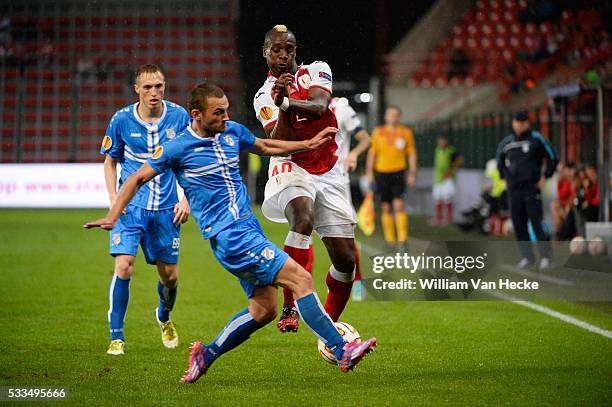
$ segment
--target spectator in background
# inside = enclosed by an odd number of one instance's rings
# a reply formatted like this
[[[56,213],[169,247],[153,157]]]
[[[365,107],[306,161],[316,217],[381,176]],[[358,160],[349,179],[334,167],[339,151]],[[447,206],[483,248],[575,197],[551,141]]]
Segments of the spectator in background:
[[[551,202],[551,209],[553,228],[556,236],[561,240],[559,234],[571,208],[573,202],[574,192],[572,179],[575,175],[575,166],[571,163],[565,164],[560,162],[557,168],[557,195],[555,200]]]
[[[589,163],[585,168],[585,178],[583,179],[584,197],[584,201],[581,208],[584,220],[588,222],[597,222],[599,219],[599,189],[597,171],[596,167]]]
[[[453,198],[455,194],[455,187],[454,178],[456,170],[460,162],[460,157],[455,151],[454,147],[449,145],[447,136],[439,136],[437,140],[437,145],[434,156],[434,178],[432,195],[435,206],[435,215],[432,223],[435,225],[449,225],[452,223],[453,206]]]

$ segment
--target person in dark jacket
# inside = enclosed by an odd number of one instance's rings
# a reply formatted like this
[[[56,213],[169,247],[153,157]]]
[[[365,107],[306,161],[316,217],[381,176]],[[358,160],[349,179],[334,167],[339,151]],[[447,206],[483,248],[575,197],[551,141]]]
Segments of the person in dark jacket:
[[[518,269],[525,269],[536,263],[529,240],[528,223],[530,221],[537,239],[540,255],[539,270],[544,271],[551,267],[552,248],[547,233],[543,230],[542,223],[543,211],[540,191],[546,178],[550,178],[554,173],[559,160],[557,155],[551,145],[539,132],[532,130],[527,111],[520,111],[514,115],[512,123],[513,133],[502,140],[497,148],[497,164],[501,175],[506,181],[509,198],[509,202],[514,230],[519,246],[521,258],[517,265]],[[543,174],[541,168],[546,163]]]

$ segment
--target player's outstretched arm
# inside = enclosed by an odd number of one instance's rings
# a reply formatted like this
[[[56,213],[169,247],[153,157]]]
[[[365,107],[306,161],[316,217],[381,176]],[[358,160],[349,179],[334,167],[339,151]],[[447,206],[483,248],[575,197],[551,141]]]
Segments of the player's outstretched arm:
[[[89,228],[99,227],[108,230],[112,229],[117,221],[123,210],[128,204],[141,186],[153,178],[158,175],[149,164],[145,162],[137,172],[128,177],[126,181],[119,190],[115,200],[105,218],[85,223],[82,227]]]
[[[333,127],[327,127],[319,132],[319,133],[309,140],[295,141],[289,141],[273,139],[265,139],[257,138],[255,142],[249,151],[255,154],[267,156],[280,156],[293,154],[302,151],[316,149],[325,143],[333,136],[337,133],[338,129]]]

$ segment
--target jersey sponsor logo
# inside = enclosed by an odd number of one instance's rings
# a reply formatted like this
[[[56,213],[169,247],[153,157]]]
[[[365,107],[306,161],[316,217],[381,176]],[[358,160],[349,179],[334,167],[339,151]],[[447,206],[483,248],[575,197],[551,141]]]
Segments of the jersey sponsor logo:
[[[198,147],[194,149],[194,153],[195,152],[203,151],[204,149],[204,147]]]
[[[260,115],[264,120],[268,120],[272,118],[273,112],[272,108],[268,106],[265,106],[260,109]]]
[[[328,73],[321,71],[319,73],[319,77],[327,80],[331,82],[332,80],[332,76]]]
[[[113,244],[118,245],[121,243],[121,237],[120,233],[114,233],[112,237],[112,240]]]
[[[155,150],[152,156],[153,159],[157,159],[161,157],[163,153],[163,146],[158,146]]]
[[[137,132],[132,132],[134,133],[130,133],[130,137],[139,138],[137,137],[142,137],[142,134]]]
[[[172,128],[168,128],[166,131],[166,136],[170,139],[171,139],[175,138],[176,134],[174,129]]]
[[[224,139],[227,144],[232,147],[234,146],[234,141],[230,135],[228,134],[224,136]]]
[[[310,89],[309,88],[311,84],[311,79],[309,75],[308,74],[304,74],[298,78],[298,82],[302,88],[306,89]]]
[[[105,150],[109,150],[112,146],[113,143],[112,138],[106,135],[106,137],[105,135],[102,142],[102,146]]]
[[[261,256],[268,260],[272,260],[275,256],[275,251],[268,247],[264,249],[263,249],[261,253],[260,252]]]

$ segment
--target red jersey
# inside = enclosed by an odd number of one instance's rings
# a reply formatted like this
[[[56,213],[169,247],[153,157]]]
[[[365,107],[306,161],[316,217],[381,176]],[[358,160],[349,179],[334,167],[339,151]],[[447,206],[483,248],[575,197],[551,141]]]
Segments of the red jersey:
[[[289,97],[298,100],[308,100],[308,92],[310,88],[319,87],[332,94],[332,75],[329,66],[323,62],[315,62],[309,65],[303,65],[299,67]],[[291,160],[311,174],[319,175],[328,172],[335,164],[338,159],[336,153],[338,146],[334,137],[317,149],[294,154],[291,156]],[[309,140],[326,127],[338,127],[336,118],[332,111],[328,108],[322,117],[318,119],[311,119],[291,112],[290,123],[297,140]],[[256,94],[254,100],[254,107],[256,115],[264,128],[274,126],[278,117],[279,108],[275,105],[271,96],[271,90],[277,78],[269,74],[264,84]]]

